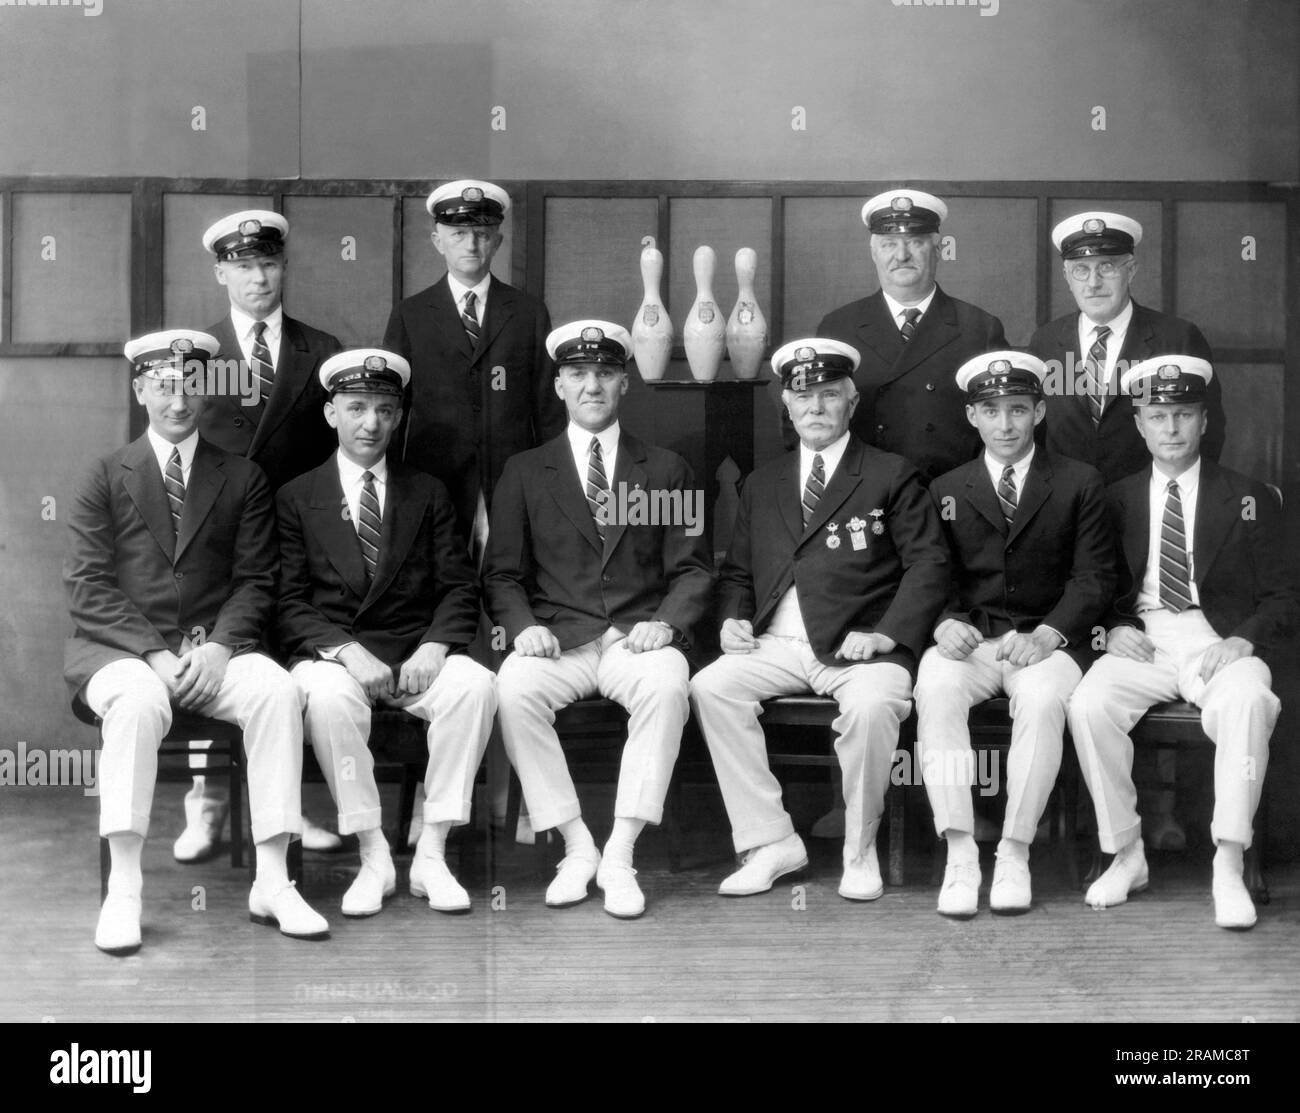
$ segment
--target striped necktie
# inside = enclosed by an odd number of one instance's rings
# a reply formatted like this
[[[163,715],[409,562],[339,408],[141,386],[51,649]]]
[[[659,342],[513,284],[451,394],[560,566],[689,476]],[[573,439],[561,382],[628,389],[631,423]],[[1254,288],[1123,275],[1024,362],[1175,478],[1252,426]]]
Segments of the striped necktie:
[[[477,346],[481,331],[476,312],[476,293],[471,289],[465,296],[461,319],[472,346]]]
[[[258,381],[262,404],[266,403],[270,396],[273,384],[275,372],[265,334],[267,326],[265,321],[258,321],[253,324],[253,344],[251,354],[253,373]]]
[[[357,531],[360,542],[369,580],[373,580],[377,570],[378,552],[382,519],[374,483],[374,477],[371,471],[367,470],[362,473],[363,484],[360,501],[360,512],[357,524]]]
[[[176,534],[179,535],[183,510],[185,491],[179,448],[173,447],[167,463],[164,475],[164,483],[169,502],[170,510]]]
[[[1096,337],[1089,350],[1086,366],[1088,374],[1088,398],[1093,425],[1098,427],[1103,413],[1106,397],[1104,374],[1107,357],[1107,338],[1111,331],[1109,326],[1096,326]]]
[[[922,315],[919,309],[913,307],[905,309],[904,314],[905,319],[900,329],[901,336],[905,343],[911,340],[917,329],[917,322]]]
[[[599,439],[593,436],[590,447],[585,490],[586,496],[598,536],[603,543],[605,536],[606,505],[610,494]]]
[[[1013,465],[1005,465],[997,489],[997,494],[1004,518],[1009,525],[1014,519],[1018,504],[1018,495],[1015,482]]]
[[[821,498],[825,488],[825,474],[823,457],[819,454],[815,454],[812,465],[802,498],[802,507],[803,523],[806,528]]]
[[[1190,570],[1186,545],[1186,532],[1178,481],[1170,479],[1167,486],[1167,495],[1162,523],[1159,582],[1159,594],[1162,605],[1176,614],[1193,606],[1190,585]]]

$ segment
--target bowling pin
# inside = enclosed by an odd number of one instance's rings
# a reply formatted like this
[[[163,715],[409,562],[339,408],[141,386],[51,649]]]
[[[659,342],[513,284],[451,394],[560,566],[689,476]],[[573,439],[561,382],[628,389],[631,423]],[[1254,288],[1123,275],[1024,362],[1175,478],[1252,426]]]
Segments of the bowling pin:
[[[699,246],[694,255],[693,266],[697,289],[697,295],[683,330],[685,352],[694,380],[708,383],[716,378],[724,351],[726,323],[715,302],[712,288],[716,263],[716,254],[710,246]]]
[[[766,321],[757,303],[754,288],[757,259],[756,252],[748,247],[739,250],[735,257],[735,267],[738,283],[738,299],[727,324],[726,333],[726,348],[737,379],[753,379],[757,377],[767,340]]]
[[[640,264],[644,293],[641,305],[637,312],[631,331],[635,363],[644,381],[657,381],[663,378],[671,357],[673,334],[672,323],[661,300],[660,291],[663,269],[663,255],[655,246],[654,237],[647,236],[642,239],[643,249],[640,256]]]

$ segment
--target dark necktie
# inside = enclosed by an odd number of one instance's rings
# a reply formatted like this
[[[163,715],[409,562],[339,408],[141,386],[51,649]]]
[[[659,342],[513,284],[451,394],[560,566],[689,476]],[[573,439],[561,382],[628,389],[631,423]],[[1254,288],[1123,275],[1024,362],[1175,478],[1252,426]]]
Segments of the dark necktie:
[[[1003,470],[997,489],[997,493],[1004,518],[1008,524],[1012,523],[1018,506],[1018,495],[1014,477],[1014,466],[1006,465]]]
[[[1160,600],[1163,606],[1177,614],[1192,606],[1189,565],[1186,547],[1186,531],[1178,483],[1171,478],[1167,486],[1168,491],[1162,523],[1159,583]]]
[[[585,491],[597,533],[603,544],[605,536],[605,513],[603,509],[609,497],[609,490],[600,443],[594,436],[590,446]]]
[[[1104,408],[1106,391],[1104,379],[1104,372],[1107,356],[1107,338],[1112,330],[1108,326],[1097,326],[1095,339],[1089,350],[1087,362],[1089,392],[1088,396],[1091,416],[1095,427],[1099,425]]]
[[[914,308],[907,308],[904,312],[905,319],[900,331],[902,338],[905,343],[911,340],[915,333],[917,328],[917,322],[921,316],[921,310]]]
[[[165,469],[164,482],[176,535],[179,535],[183,510],[185,491],[180,456],[178,448],[173,447]]]
[[[374,484],[374,474],[368,470],[362,473],[363,484],[360,501],[360,511],[357,530],[367,571],[368,580],[372,580],[376,574],[382,517]]]
[[[812,467],[802,496],[802,507],[803,523],[806,528],[821,498],[825,488],[825,481],[824,462],[820,453],[814,456]]]
[[[462,314],[462,322],[470,340],[472,346],[476,346],[480,336],[480,327],[476,312],[476,293],[471,289],[465,296]]]
[[[270,352],[265,339],[266,323],[258,320],[253,326],[252,370],[258,381],[262,404],[266,403],[270,396],[275,374]]]

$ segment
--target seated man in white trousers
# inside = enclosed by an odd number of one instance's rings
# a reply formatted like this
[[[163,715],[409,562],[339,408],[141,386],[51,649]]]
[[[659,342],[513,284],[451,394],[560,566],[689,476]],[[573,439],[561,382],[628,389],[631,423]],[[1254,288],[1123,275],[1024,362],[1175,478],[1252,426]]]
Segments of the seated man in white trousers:
[[[1069,721],[1082,772],[1094,802],[1101,849],[1115,855],[1107,871],[1087,890],[1086,903],[1097,909],[1120,904],[1149,883],[1132,772],[1134,750],[1129,732],[1152,704],[1180,698],[1198,705],[1204,730],[1215,745],[1213,836],[1215,844],[1212,891],[1217,925],[1244,930],[1256,923],[1255,908],[1243,880],[1243,855],[1251,842],[1267,764],[1269,742],[1280,708],[1265,658],[1291,635],[1299,606],[1284,544],[1280,510],[1267,486],[1202,457],[1199,447],[1207,426],[1206,401],[1212,366],[1201,358],[1172,354],[1150,358],[1124,373],[1121,387],[1134,398],[1135,419],[1152,457],[1152,465],[1110,487],[1112,510],[1122,549],[1117,599],[1108,620],[1106,653],[1092,666],[1070,700]]]
[[[735,850],[745,856],[744,866],[721,883],[720,894],[739,897],[769,890],[776,879],[807,865],[806,850],[782,804],[780,785],[770,770],[759,715],[761,699],[811,692],[836,698],[840,712],[834,723],[846,814],[841,897],[874,901],[883,891],[875,843],[900,725],[909,712],[914,669],[948,591],[948,556],[936,511],[914,467],[901,457],[870,447],[848,432],[859,394],[852,377],[860,361],[856,349],[835,340],[813,338],[788,343],[773,355],[771,365],[783,384],[782,398],[801,443],[796,450],[754,471],[745,483],[719,590],[722,657],[694,676],[690,695],[713,760],[732,828]]]
[[[583,319],[555,329],[547,338],[547,350],[556,363],[555,389],[567,408],[568,426],[557,438],[509,459],[495,490],[483,576],[487,610],[513,649],[498,671],[500,725],[507,754],[517,771],[534,830],[560,829],[566,853],[546,893],[547,906],[563,907],[584,901],[593,876],[604,894],[604,910],[617,918],[636,918],[646,907],[632,864],[634,843],[646,823],[659,823],[688,712],[688,638],[709,602],[713,577],[703,529],[702,502],[686,462],[675,453],[646,444],[620,427],[619,404],[627,389],[631,338],[620,325]],[[596,694],[615,701],[629,712],[611,833],[601,856],[586,825],[554,724],[556,710]]]
[[[301,831],[300,801],[302,729],[299,695],[287,673],[256,649],[273,614],[276,570],[275,523],[269,486],[261,468],[204,440],[197,432],[207,363],[217,353],[217,340],[206,333],[177,329],[141,337],[126,344],[136,399],[148,413],[149,429],[132,443],[96,462],[81,485],[70,517],[71,545],[64,574],[75,631],[66,644],[65,675],[74,701],[83,701],[103,722],[99,773],[100,831],[110,844],[111,872],[95,935],[96,946],[113,955],[131,954],[142,945],[142,852],[150,821],[159,747],[173,720],[173,708],[240,724],[245,745],[252,836],[256,846],[256,878],[249,895],[249,915],[294,937],[319,938],[328,933],[328,923],[307,905],[287,877],[286,856],[290,835]]]
[[[1101,474],[1093,467],[1035,446],[1035,429],[1044,418],[1045,363],[1033,356],[1003,349],[972,358],[956,372],[956,383],[966,396],[966,419],[979,431],[985,450],[979,457],[936,478],[930,487],[952,554],[952,594],[920,664],[915,694],[918,715],[917,754],[939,835],[947,841],[947,864],[938,902],[938,913],[959,919],[975,916],[981,879],[971,794],[974,764],[967,716],[974,703],[1006,694],[1013,719],[1006,775],[1006,808],[989,900],[994,913],[1019,914],[1031,908],[1029,849],[1059,771],[1068,698],[1093,658],[1094,629],[1110,605],[1115,584],[1114,546]]]
[[[486,746],[495,709],[494,675],[464,653],[479,627],[479,588],[464,545],[456,533],[454,509],[444,484],[423,472],[385,459],[389,443],[400,422],[409,366],[401,356],[378,348],[340,352],[323,363],[318,374],[328,396],[324,418],[338,433],[339,449],[333,457],[282,487],[277,497],[281,544],[279,641],[304,696],[307,735],[337,805],[339,833],[358,835],[361,869],[341,900],[345,917],[376,915],[396,887],[396,871],[382,827],[380,799],[369,742],[373,707],[400,708],[428,723],[423,825],[409,875],[410,891],[443,913],[468,912],[471,898],[445,864],[445,844],[450,827],[469,820],[476,772]]]

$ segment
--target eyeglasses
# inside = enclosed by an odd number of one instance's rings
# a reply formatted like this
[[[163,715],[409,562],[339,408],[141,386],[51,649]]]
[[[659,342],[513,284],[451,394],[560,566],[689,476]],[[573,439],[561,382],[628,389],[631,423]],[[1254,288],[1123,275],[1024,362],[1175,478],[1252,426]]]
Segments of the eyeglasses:
[[[472,240],[477,243],[489,243],[496,237],[497,231],[493,228],[455,228],[457,229],[442,232],[444,236],[454,243],[461,244]]]
[[[1083,263],[1075,263],[1069,269],[1070,276],[1077,281],[1086,281],[1094,276],[1106,280],[1113,278],[1124,270],[1132,260],[1128,260],[1118,263],[1107,260],[1096,265],[1095,269]]]

